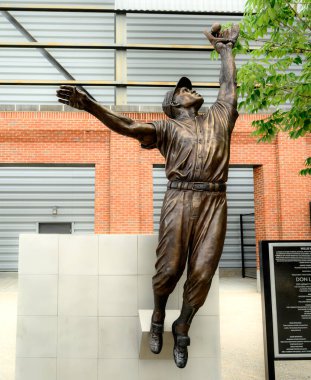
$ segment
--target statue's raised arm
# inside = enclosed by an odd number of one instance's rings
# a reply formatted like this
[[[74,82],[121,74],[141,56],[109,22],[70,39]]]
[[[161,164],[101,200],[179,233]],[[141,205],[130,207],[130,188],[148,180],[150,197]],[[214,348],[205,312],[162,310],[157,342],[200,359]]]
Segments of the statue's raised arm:
[[[211,29],[211,31],[204,31],[204,33],[217,52],[220,54],[221,58],[220,84],[220,88],[218,96],[218,100],[226,102],[237,108],[237,101],[236,68],[234,58],[232,53],[232,49],[236,43],[239,33],[239,26],[234,24],[231,28],[221,31],[221,25],[217,24],[214,24]]]
[[[113,112],[92,99],[83,91],[76,87],[68,85],[62,85],[57,92],[57,96],[59,102],[77,109],[86,111],[93,115],[109,128],[115,132],[125,136],[134,138],[141,142],[142,146],[150,146],[156,142],[156,135],[154,127],[150,124],[137,122],[121,114]]]

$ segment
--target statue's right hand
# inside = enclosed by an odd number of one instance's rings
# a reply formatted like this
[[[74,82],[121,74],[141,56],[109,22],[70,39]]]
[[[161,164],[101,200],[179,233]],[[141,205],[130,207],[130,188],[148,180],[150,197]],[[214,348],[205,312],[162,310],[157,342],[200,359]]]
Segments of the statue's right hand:
[[[211,29],[211,31],[206,30],[203,32],[218,53],[223,49],[224,45],[231,46],[229,47],[233,48],[236,42],[239,35],[239,25],[237,24],[234,25],[228,29],[221,31],[221,25],[219,24],[214,24]]]
[[[58,100],[59,102],[80,110],[84,110],[86,108],[87,104],[90,99],[87,94],[82,91],[76,87],[74,86],[66,85],[62,85],[56,94],[59,99]]]

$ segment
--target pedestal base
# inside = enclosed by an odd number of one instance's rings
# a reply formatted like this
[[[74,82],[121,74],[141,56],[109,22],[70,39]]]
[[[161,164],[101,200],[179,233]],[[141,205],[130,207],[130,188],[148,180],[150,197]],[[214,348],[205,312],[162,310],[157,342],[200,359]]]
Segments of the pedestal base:
[[[191,342],[187,367],[182,370],[176,367],[172,357],[173,341],[171,333],[171,324],[177,317],[182,304],[183,276],[170,298],[167,307],[163,354],[155,355],[149,351],[147,335],[149,331],[153,302],[151,279],[154,271],[155,251],[158,236],[150,235],[56,235],[22,234],[20,238],[20,253],[16,361],[16,380],[159,380],[220,380],[220,364],[218,288],[218,273],[215,275],[208,299],[194,318],[190,331]]]

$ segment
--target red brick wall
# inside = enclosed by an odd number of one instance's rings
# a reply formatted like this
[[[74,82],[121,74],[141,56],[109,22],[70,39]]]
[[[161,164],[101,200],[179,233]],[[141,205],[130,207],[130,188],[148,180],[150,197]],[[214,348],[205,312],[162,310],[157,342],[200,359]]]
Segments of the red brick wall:
[[[95,233],[151,233],[153,228],[152,193],[152,165],[165,162],[157,150],[143,150],[135,140],[129,139],[112,132],[89,114],[81,112],[1,112],[0,117],[0,163],[55,163],[96,164],[95,193]],[[254,165],[256,241],[263,239],[311,239],[309,204],[311,197],[311,179],[299,176],[298,172],[303,166],[305,158],[311,154],[311,137],[291,141],[285,134],[280,134],[272,144],[258,144],[255,138],[251,137],[251,122],[255,116],[241,115],[238,120],[232,137],[231,156],[230,164],[243,164]],[[136,120],[144,121],[162,119],[162,114],[150,114],[128,113],[126,115]]]

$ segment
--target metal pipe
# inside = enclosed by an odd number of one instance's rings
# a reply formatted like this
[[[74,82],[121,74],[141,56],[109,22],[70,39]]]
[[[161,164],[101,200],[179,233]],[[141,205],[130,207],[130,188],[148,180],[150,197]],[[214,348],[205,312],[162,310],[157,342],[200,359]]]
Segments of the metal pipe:
[[[88,44],[74,44],[66,43],[48,42],[44,43],[38,42],[8,42],[0,41],[0,47],[11,48],[51,48],[82,49],[100,49],[141,50],[171,50],[194,51],[210,51],[214,49],[211,45],[180,45],[142,44],[96,44],[92,43]]]
[[[76,80],[0,80],[0,85],[31,85],[40,86],[59,85],[64,84],[78,86],[86,85],[91,86],[119,86],[142,87],[175,87],[176,82],[163,82],[159,81],[149,82],[144,82],[130,81],[124,82],[110,81],[88,80],[84,81]],[[196,82],[198,83],[193,83],[193,87],[198,88],[219,88],[219,83],[213,82]]]

